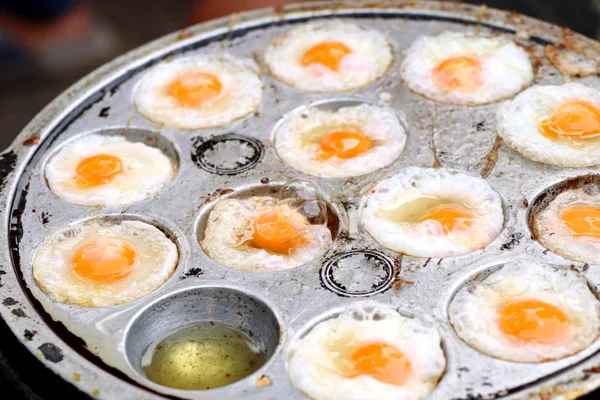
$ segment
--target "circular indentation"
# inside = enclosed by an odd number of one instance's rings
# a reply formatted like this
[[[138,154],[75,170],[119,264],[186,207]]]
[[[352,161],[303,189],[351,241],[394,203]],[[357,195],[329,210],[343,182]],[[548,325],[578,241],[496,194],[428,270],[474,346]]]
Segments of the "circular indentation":
[[[178,152],[171,141],[158,133],[139,129],[119,128],[113,129],[94,131],[75,136],[50,151],[42,166],[46,184],[56,196],[71,203],[91,207],[98,206],[109,207],[127,205],[155,196],[171,183],[177,173],[180,162]]]
[[[600,233],[597,223],[597,216],[600,209],[600,175],[594,174],[570,178],[550,186],[537,195],[531,203],[528,212],[528,225],[533,237],[543,246],[549,250],[561,256],[573,260],[593,264],[600,263],[599,252],[600,254]]]
[[[264,151],[262,143],[256,139],[232,133],[214,137],[205,140],[200,137],[194,139],[192,156],[192,160],[201,168],[211,173],[221,175],[235,175],[253,168],[261,161]]]
[[[125,352],[129,365],[138,375],[138,379],[148,386],[169,393],[181,395],[183,390],[164,387],[149,380],[144,373],[143,359],[149,350],[151,351],[164,339],[176,332],[198,324],[216,324],[236,329],[253,340],[263,353],[267,364],[276,351],[282,334],[278,318],[264,300],[253,294],[236,288],[207,286],[207,287],[188,288],[168,295],[154,302],[138,313],[126,329],[124,343]],[[231,385],[237,385],[244,381],[249,382],[250,378]]]
[[[340,213],[344,208],[331,202],[321,194],[320,189],[310,181],[295,178],[286,184],[275,183],[259,184],[234,190],[226,188],[210,198],[213,202],[202,208],[196,226],[196,235],[199,243],[206,254],[220,264],[234,269],[252,272],[272,272],[293,268],[310,262],[325,252],[340,231]],[[290,252],[284,252],[260,245],[256,245],[256,251],[252,250],[253,245],[230,245],[238,242],[241,236],[247,237],[246,243],[251,242],[253,235],[247,235],[257,226],[253,224],[263,212],[269,213],[275,211],[278,219],[285,221],[294,221],[294,229],[299,229],[289,243],[304,243],[296,247],[292,245]],[[287,229],[284,224],[278,224],[273,232],[277,243],[282,236],[278,235]],[[296,222],[301,222],[301,228],[297,228]],[[318,196],[313,198],[306,197],[313,195]],[[316,187],[315,191],[308,190]]]
[[[357,250],[338,255],[329,261],[321,270],[321,278],[325,287],[340,295],[354,297],[368,296],[383,292],[389,288],[394,279],[393,265],[393,261],[384,255],[380,253],[372,251],[361,251]]]

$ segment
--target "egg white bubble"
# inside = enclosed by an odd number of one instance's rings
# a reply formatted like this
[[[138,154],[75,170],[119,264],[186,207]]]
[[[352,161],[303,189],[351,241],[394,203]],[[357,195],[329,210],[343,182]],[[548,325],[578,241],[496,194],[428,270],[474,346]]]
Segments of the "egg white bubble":
[[[288,254],[281,254],[254,247],[244,242],[243,238],[247,237],[254,221],[264,211],[283,202],[268,196],[257,196],[244,199],[224,199],[218,202],[210,212],[201,245],[206,254],[216,262],[233,269],[252,272],[272,272],[290,269],[310,262],[325,252],[332,243],[331,231],[327,228],[326,224],[318,225],[308,225],[305,231],[298,232],[308,241]],[[297,210],[289,209],[290,214],[299,218],[303,218]],[[307,207],[311,211],[310,203]]]
[[[568,167],[585,167],[600,165],[600,141],[596,138],[585,140],[583,146],[571,146],[553,140],[544,136],[540,132],[540,123],[554,112],[559,107],[566,102],[580,100],[589,102],[600,109],[600,91],[578,83],[568,83],[560,85],[542,85],[534,86],[522,92],[511,101],[504,103],[498,110],[496,118],[498,133],[509,146],[531,160],[542,163]]]
[[[317,324],[303,337],[294,341],[290,347],[288,354],[287,368],[290,378],[296,387],[312,399],[319,400],[330,400],[345,399],[349,400],[380,399],[415,400],[424,398],[434,389],[445,370],[446,362],[439,334],[434,326],[416,317],[411,318],[403,316],[396,311],[372,301],[354,303],[338,315]],[[402,386],[385,383],[367,375],[360,375],[353,378],[346,377],[339,366],[339,351],[335,349],[338,343],[342,346],[359,346],[374,343],[385,343],[401,351],[411,364],[411,374]]]
[[[572,206],[581,205],[594,205],[600,208],[600,189],[595,185],[590,185],[574,190],[569,190],[561,193],[553,200],[535,217],[534,222],[538,235],[539,241],[546,247],[552,251],[569,259],[586,263],[595,264],[600,264],[600,239],[589,236],[573,236],[568,228],[563,222],[560,216],[562,210]]]
[[[138,111],[150,120],[169,127],[187,130],[199,129],[224,125],[241,118],[257,110],[262,99],[263,85],[257,74],[258,68],[254,62],[248,59],[239,59],[228,56],[219,57],[207,56],[198,56],[159,64],[144,74],[141,79],[134,94],[134,102]],[[217,77],[222,85],[222,89],[220,95],[212,101],[199,107],[187,107],[180,104],[178,100],[169,94],[169,85],[182,74],[200,72],[208,73]]]
[[[71,203],[86,206],[97,206],[110,207],[131,204],[155,195],[163,189],[173,178],[175,174],[175,168],[171,160],[158,149],[139,142],[129,142],[125,137],[99,134],[88,134],[67,144],[54,156],[50,159],[45,168],[45,175],[49,186],[53,193],[64,200]],[[114,177],[110,182],[93,187],[80,187],[75,184],[78,164],[85,159],[97,155],[108,155],[117,157],[121,160],[123,167],[123,172]]]
[[[345,91],[364,86],[371,83],[385,74],[393,61],[391,48],[385,37],[380,32],[364,28],[358,25],[337,20],[331,20],[308,23],[286,33],[274,41],[267,49],[264,58],[274,76],[289,85],[303,91],[328,93]],[[347,55],[342,59],[338,71],[333,71],[326,67],[319,64],[314,64],[305,68],[301,61],[305,53],[315,46],[325,42],[341,42],[351,49],[352,53]]]
[[[424,36],[416,40],[405,52],[406,56],[401,66],[403,79],[411,90],[437,102],[461,105],[475,105],[495,102],[514,95],[532,83],[534,76],[532,64],[527,53],[513,42],[505,38],[476,36],[455,32],[445,32],[437,36]],[[469,57],[479,60],[481,64],[483,85],[473,92],[449,91],[439,87],[433,80],[433,72],[438,65],[447,60],[456,57]]]
[[[541,264],[526,258],[509,262],[482,281],[467,284],[456,293],[449,307],[450,320],[459,337],[471,346],[493,357],[516,362],[533,363],[559,359],[566,357],[587,348],[600,334],[600,302],[591,292],[585,280],[574,272],[567,269],[557,270],[550,266]],[[571,321],[572,326],[570,335],[559,343],[545,344],[533,342],[523,342],[512,340],[500,330],[497,322],[499,308],[505,301],[535,299],[554,305],[563,311]]]
[[[497,237],[503,226],[504,216],[501,197],[486,181],[480,178],[443,169],[434,169],[414,167],[408,167],[377,185],[369,195],[362,211],[362,223],[366,230],[382,245],[392,250],[413,256],[437,258],[462,255],[484,247]],[[469,208],[478,220],[468,229],[451,232],[447,235],[437,234],[437,221],[429,221],[421,223],[399,222],[388,220],[378,215],[379,210],[391,209],[423,197],[431,197],[455,202]]]
[[[105,307],[130,302],[151,293],[167,281],[174,271],[178,261],[178,251],[176,245],[154,226],[138,221],[102,221],[92,220],[56,231],[45,238],[37,250],[33,262],[33,275],[40,288],[55,300],[85,307]],[[75,253],[86,241],[96,237],[107,237],[125,241],[134,248],[137,258],[137,267],[126,277],[111,283],[96,282],[79,277],[73,271],[72,260]]]
[[[305,109],[284,120],[277,130],[275,140],[275,147],[278,154],[286,163],[295,169],[310,175],[322,177],[335,178],[351,177],[367,174],[382,168],[394,162],[400,155],[404,149],[407,138],[405,130],[396,114],[390,109],[364,104],[356,106],[343,107],[335,111],[322,110],[315,107]],[[319,141],[327,133],[345,128],[357,130],[371,141],[373,145],[369,150],[352,158],[344,159],[334,156],[324,160],[318,160],[316,156],[320,148]]]

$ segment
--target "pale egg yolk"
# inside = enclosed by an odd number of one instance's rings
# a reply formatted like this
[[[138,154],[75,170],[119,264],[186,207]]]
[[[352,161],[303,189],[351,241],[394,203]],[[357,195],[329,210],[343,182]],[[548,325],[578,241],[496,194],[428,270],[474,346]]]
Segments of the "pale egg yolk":
[[[280,207],[273,207],[272,209],[258,216],[253,223],[253,235],[249,243],[251,246],[280,254],[289,254],[299,246],[306,242],[306,237],[302,236],[302,231],[307,228],[307,225],[291,216],[285,215]]]
[[[563,222],[568,228],[573,236],[586,236],[600,239],[600,207],[586,206],[573,206],[563,210],[560,215],[560,217]]]
[[[394,385],[402,385],[411,374],[411,364],[401,351],[394,347],[384,343],[372,343],[360,347],[354,350],[350,355],[348,361],[349,368],[346,375],[350,378],[362,375],[367,375],[381,382]]]
[[[525,342],[530,342],[541,344],[550,344],[558,342],[564,339],[569,335],[570,322],[568,317],[562,310],[555,306],[545,302],[535,299],[513,301],[503,304],[499,311],[499,328],[505,334]]]
[[[303,66],[307,67],[313,64],[320,64],[334,71],[338,71],[341,60],[353,51],[343,43],[331,41],[332,42],[324,42],[317,45],[308,50],[303,56],[301,61]]]
[[[369,150],[373,145],[372,141],[358,131],[350,130],[345,130],[341,131],[334,131],[327,134],[322,137],[319,142],[319,146],[318,159],[328,159],[333,156],[336,156],[342,159],[348,159],[353,158]]]
[[[76,171],[75,182],[79,187],[84,188],[94,187],[105,184],[113,180],[115,177],[123,172],[123,165],[121,159],[115,156],[100,154],[83,159],[76,167]]]
[[[565,137],[571,139],[577,140],[586,139],[600,135],[600,108],[586,101],[571,101],[561,105],[553,112],[551,116],[542,121],[540,128],[542,134],[549,138]]]
[[[446,234],[455,230],[464,230],[469,228],[472,226],[475,219],[475,215],[467,209],[461,207],[449,205],[443,205],[429,212],[420,219],[419,223],[432,220],[432,221],[436,221],[441,224],[444,232]]]
[[[78,248],[72,258],[72,267],[75,274],[80,277],[93,281],[101,283],[111,283],[119,280],[127,276],[134,271],[136,265],[137,255],[135,250],[131,245],[124,241],[116,238],[97,237],[90,239]]]
[[[221,94],[222,88],[222,83],[216,75],[205,72],[188,72],[177,77],[169,86],[169,93],[174,98],[182,105],[188,107],[200,107],[207,103],[216,99]]]
[[[433,81],[439,87],[447,91],[469,92],[473,92],[483,84],[483,80],[481,63],[474,58],[464,57],[456,57],[448,59],[439,64],[433,71]]]

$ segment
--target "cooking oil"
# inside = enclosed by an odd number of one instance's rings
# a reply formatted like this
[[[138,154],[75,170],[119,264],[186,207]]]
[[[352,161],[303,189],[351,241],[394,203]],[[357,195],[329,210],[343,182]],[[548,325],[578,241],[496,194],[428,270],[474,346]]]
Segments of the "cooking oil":
[[[178,330],[161,341],[155,347],[148,350],[142,361],[144,372],[149,379],[159,384],[173,388],[187,390],[205,390],[224,386],[240,380],[251,374],[263,365],[266,360],[264,348],[261,344],[243,332],[230,326],[211,322],[198,324]]]

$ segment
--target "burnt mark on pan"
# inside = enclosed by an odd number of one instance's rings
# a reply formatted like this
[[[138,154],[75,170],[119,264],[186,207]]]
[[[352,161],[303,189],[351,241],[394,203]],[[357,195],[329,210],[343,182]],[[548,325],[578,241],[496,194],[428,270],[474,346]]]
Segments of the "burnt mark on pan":
[[[36,330],[32,330],[26,329],[25,328],[23,336],[26,341],[31,341],[38,332]]]
[[[196,278],[202,276],[204,273],[202,269],[198,268],[193,268],[188,271],[189,272],[184,273],[184,276],[181,276],[180,279],[185,279],[189,278],[196,277]]]
[[[262,144],[259,140],[233,133],[213,137],[206,140],[203,138],[197,137],[193,139],[193,150],[191,156],[192,161],[200,168],[210,173],[220,175],[236,175],[254,168],[262,159],[264,152],[264,148]]]
[[[13,306],[19,303],[18,302],[18,301],[11,297],[6,297],[2,302],[3,305],[8,307]]]
[[[10,312],[17,317],[24,318],[28,317],[27,316],[25,312],[20,308],[19,308],[11,310],[13,311]]]
[[[498,158],[498,151],[502,142],[501,136],[496,136],[494,143],[486,158],[486,162],[481,172],[481,178],[487,178],[495,166]]]
[[[520,243],[520,240],[525,236],[520,232],[515,232],[515,233],[511,235],[509,240],[500,247],[500,250],[504,251],[507,250],[511,250]]]
[[[14,151],[9,151],[11,152],[5,153],[0,155],[0,190],[4,189],[6,183],[6,179],[11,172],[15,169],[16,164],[17,156]]]
[[[64,356],[62,350],[57,346],[51,343],[45,343],[38,347],[38,348],[46,360],[51,361],[49,362],[57,363],[63,360]]]
[[[103,118],[107,118],[109,116],[110,106],[107,106],[102,108],[99,113],[99,117]]]
[[[40,136],[38,135],[32,135],[21,143],[25,146],[33,146],[39,144],[40,140]]]

